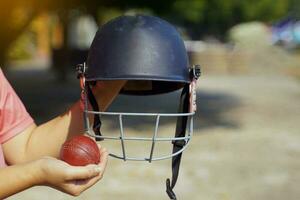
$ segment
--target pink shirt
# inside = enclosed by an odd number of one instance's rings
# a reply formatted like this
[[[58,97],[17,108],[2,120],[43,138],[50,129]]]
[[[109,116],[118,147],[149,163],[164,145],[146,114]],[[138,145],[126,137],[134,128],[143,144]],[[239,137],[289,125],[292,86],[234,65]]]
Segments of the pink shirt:
[[[4,143],[16,135],[24,130],[33,123],[33,120],[28,113],[25,108],[23,104],[5,77],[0,67],[0,167],[4,167],[6,165],[2,149],[2,144]]]

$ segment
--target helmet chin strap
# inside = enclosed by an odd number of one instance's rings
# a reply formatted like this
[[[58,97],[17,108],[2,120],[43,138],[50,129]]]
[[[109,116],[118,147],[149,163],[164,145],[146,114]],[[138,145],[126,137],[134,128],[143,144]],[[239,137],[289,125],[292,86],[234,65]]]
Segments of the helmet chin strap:
[[[200,77],[201,73],[201,69],[199,65],[196,65],[191,68],[190,75],[190,77],[192,81],[190,84],[185,84],[180,97],[180,101],[179,106],[178,113],[196,112],[196,94],[195,87],[197,79]],[[182,153],[172,157],[172,181],[170,181],[169,177],[166,181],[166,191],[170,199],[175,200],[177,200],[176,194],[174,193],[173,188],[174,188],[178,178],[180,165],[181,161]],[[177,119],[176,129],[175,134],[175,138],[180,137],[185,137],[188,118],[188,116],[179,116]],[[176,141],[172,141],[173,147],[173,154],[181,150],[186,145],[186,141],[184,140],[174,140]]]
[[[170,199],[175,200],[177,199],[175,194],[173,191],[173,189],[177,181],[182,154],[183,153],[180,153],[172,158],[172,181],[170,181],[169,177],[166,181],[166,191]],[[178,113],[184,113],[188,112],[189,108],[189,84],[185,84],[180,97],[180,101]],[[181,116],[177,118],[177,122],[176,126],[175,137],[185,137],[187,124],[188,116]],[[185,145],[186,141],[184,140],[174,140],[176,141],[172,141],[173,145],[173,153],[175,153],[181,150]]]
[[[91,88],[92,83],[87,83],[85,80],[85,73],[86,67],[85,62],[84,64],[80,64],[76,66],[77,76],[78,79],[80,79],[80,84],[82,91],[86,92],[86,95],[88,99],[85,99],[86,101],[89,100],[88,101],[92,107],[93,111],[97,112],[101,111],[99,110],[99,106],[96,99],[93,94]],[[102,135],[100,130],[101,126],[101,120],[99,114],[94,114],[93,129],[95,135],[100,136]],[[96,141],[100,141],[104,139],[102,139],[97,137],[95,139]],[[83,98],[80,100],[83,100],[84,98],[80,97]],[[81,106],[84,107],[84,105]],[[83,95],[85,95],[84,93]]]
[[[99,106],[92,92],[90,84],[86,84],[85,86],[86,88],[88,99],[93,109],[93,111],[97,112],[101,111],[99,109]],[[94,114],[93,130],[95,134],[95,135],[100,136],[102,135],[100,129],[102,124],[101,121],[99,114]],[[97,137],[95,139],[96,141],[100,141],[104,139],[102,139]]]

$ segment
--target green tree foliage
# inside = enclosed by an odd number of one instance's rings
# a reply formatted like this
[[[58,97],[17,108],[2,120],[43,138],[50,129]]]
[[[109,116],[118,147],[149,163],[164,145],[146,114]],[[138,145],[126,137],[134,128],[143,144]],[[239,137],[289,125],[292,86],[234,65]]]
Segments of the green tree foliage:
[[[168,17],[173,18],[183,26],[187,27],[193,38],[198,38],[204,35],[211,34],[222,37],[227,29],[240,22],[257,20],[258,21],[271,22],[286,16],[291,5],[291,0],[223,0],[175,0],[171,7],[168,12],[169,12]]]
[[[289,0],[291,1],[290,6],[290,11],[292,15],[298,19],[300,19],[300,1],[298,0]]]
[[[105,19],[99,21],[102,22],[111,17],[103,15],[105,9],[111,9],[115,12],[105,12],[112,16],[118,13],[123,13],[128,10],[145,10],[149,13],[163,17],[187,30],[190,36],[194,39],[198,39],[206,35],[213,35],[222,38],[225,32],[232,26],[241,22],[256,20],[267,22],[271,22],[279,19],[287,15],[291,11],[298,16],[300,12],[300,0],[162,0],[70,0],[12,0],[10,1],[0,1],[0,5],[1,9],[0,18],[1,25],[0,30],[0,64],[3,64],[3,58],[7,49],[30,23],[31,20],[41,11],[48,11],[58,13],[64,24],[67,25],[69,20],[68,18],[70,10],[77,9],[90,14],[96,18],[100,17]]]
[[[267,21],[267,22],[278,19],[286,15],[289,7],[289,1],[283,0],[254,0],[252,1],[241,1],[241,4],[242,10],[244,14],[244,19],[248,21],[253,20]]]

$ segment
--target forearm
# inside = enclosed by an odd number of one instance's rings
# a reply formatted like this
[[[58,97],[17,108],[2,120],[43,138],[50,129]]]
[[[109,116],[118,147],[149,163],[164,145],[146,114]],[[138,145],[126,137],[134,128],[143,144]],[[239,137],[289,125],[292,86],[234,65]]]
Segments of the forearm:
[[[30,160],[34,160],[43,156],[47,156],[58,157],[61,145],[63,144],[65,140],[75,135],[79,134],[83,134],[84,130],[83,129],[83,116],[82,112],[80,108],[79,102],[77,102],[65,113],[33,129],[26,145],[26,151],[25,153],[26,157],[26,161]]]
[[[10,140],[3,144],[6,161],[11,164],[21,163],[37,159],[43,156],[50,156],[58,158],[61,146],[67,139],[75,135],[84,133],[83,117],[83,113],[80,107],[80,103],[79,101],[73,105],[69,111],[39,126],[33,125],[22,132]],[[95,86],[97,89],[93,92],[97,100],[101,111],[105,111],[125,83],[125,81],[107,81]],[[93,123],[93,115],[89,115],[90,123]],[[118,82],[117,86],[114,86],[114,82]]]
[[[35,162],[32,162],[16,165],[3,168],[0,169],[0,199],[3,199],[18,192],[22,191],[28,188],[41,183],[42,182],[41,175],[41,171],[39,166],[38,161],[33,161]]]
[[[84,133],[83,114],[82,110],[80,107],[80,101],[76,102],[69,111],[62,115],[57,117],[50,121],[42,125],[35,128],[32,132],[26,146],[26,157],[32,160],[38,158],[42,156],[47,156],[58,157],[61,145],[63,144],[66,139],[75,135]],[[103,83],[98,86],[98,89],[93,92],[95,96],[99,101],[97,102],[101,111],[105,111],[119,92],[126,81],[120,80],[116,81],[106,81],[105,84]],[[92,123],[93,121],[93,115],[89,115],[89,122]]]

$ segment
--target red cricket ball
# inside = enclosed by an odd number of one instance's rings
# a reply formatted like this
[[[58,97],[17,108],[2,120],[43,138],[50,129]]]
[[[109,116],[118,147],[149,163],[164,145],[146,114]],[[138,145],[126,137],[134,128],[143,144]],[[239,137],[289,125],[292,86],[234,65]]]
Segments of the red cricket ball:
[[[90,164],[98,164],[100,161],[100,152],[96,142],[92,139],[86,136],[80,135],[74,137],[63,144],[60,151],[60,159],[66,162],[71,165],[76,166],[84,166]]]

